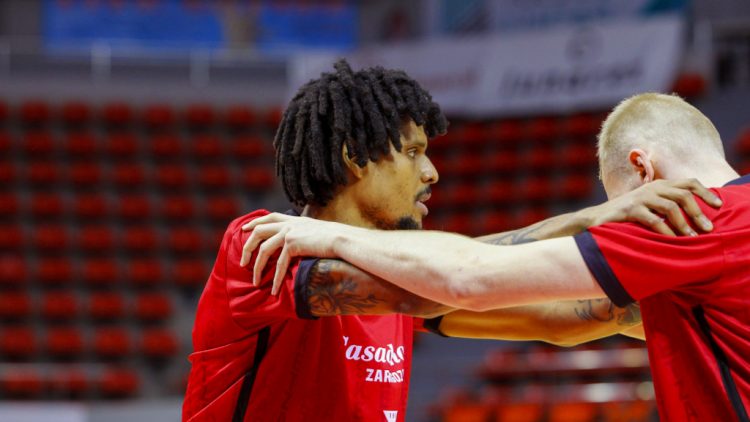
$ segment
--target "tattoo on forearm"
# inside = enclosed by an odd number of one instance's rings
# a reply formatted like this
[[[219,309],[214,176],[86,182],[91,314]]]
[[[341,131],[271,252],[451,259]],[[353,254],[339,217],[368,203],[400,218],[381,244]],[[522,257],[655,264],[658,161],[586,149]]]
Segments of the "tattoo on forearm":
[[[335,261],[320,260],[311,271],[307,290],[309,306],[315,315],[335,315],[362,314],[367,310],[373,308],[383,301],[377,298],[371,293],[364,294],[358,291],[356,281],[350,278],[346,278],[334,270],[336,265],[344,265]]]
[[[580,319],[588,321],[609,322],[614,320],[617,325],[624,326],[632,326],[641,323],[640,305],[635,303],[623,308],[616,307],[609,299],[594,299],[592,300],[581,300],[577,301],[579,305],[574,308],[574,312]]]
[[[484,242],[497,245],[511,245],[529,243],[540,240],[538,233],[543,227],[547,226],[550,222],[548,219],[525,228],[499,234],[495,237],[486,239]]]

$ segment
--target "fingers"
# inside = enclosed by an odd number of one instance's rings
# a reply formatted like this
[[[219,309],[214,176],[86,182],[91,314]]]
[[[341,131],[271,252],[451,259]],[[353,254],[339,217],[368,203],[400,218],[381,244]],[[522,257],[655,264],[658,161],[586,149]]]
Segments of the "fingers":
[[[271,223],[275,223],[285,221],[290,218],[294,218],[293,216],[277,213],[272,213],[267,215],[257,218],[250,222],[242,226],[242,231],[249,231],[253,230],[257,226]]]
[[[288,246],[284,245],[281,252],[277,262],[276,271],[274,277],[272,289],[271,294],[274,295],[278,294],[283,283],[291,258],[291,257],[288,251]]]
[[[253,284],[258,287],[262,278],[262,273],[268,261],[275,251],[284,246],[284,242],[286,233],[285,231],[280,231],[263,242],[258,249],[258,253],[255,262],[253,270]]]
[[[631,218],[640,223],[651,228],[653,230],[661,234],[669,236],[677,236],[674,232],[664,221],[660,216],[646,206],[639,206],[632,214]]]
[[[686,180],[677,181],[674,186],[679,187],[685,188],[689,190],[700,197],[708,204],[716,208],[720,207],[722,203],[721,199],[715,194],[707,188],[696,179],[684,179]]]
[[[709,219],[704,214],[693,195],[689,191],[680,189],[671,189],[665,193],[664,196],[676,202],[685,212],[700,229],[707,232],[713,230],[713,225]],[[670,222],[684,234],[690,235],[692,233],[686,233],[680,216],[677,221],[673,220],[670,216]]]
[[[240,261],[240,266],[243,267],[247,266],[251,258],[253,253],[260,243],[274,235],[282,228],[277,222],[276,224],[266,224],[262,226],[258,226],[257,229],[253,229],[253,231],[243,246],[242,255]]]

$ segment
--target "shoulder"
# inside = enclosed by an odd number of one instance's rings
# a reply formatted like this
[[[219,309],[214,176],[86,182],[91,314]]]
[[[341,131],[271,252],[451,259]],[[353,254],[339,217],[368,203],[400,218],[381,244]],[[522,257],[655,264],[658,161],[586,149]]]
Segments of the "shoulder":
[[[230,222],[225,231],[222,243],[225,244],[232,243],[237,240],[241,241],[249,236],[249,232],[242,232],[242,226],[260,217],[270,214],[270,211],[264,209],[260,209],[236,218]]]

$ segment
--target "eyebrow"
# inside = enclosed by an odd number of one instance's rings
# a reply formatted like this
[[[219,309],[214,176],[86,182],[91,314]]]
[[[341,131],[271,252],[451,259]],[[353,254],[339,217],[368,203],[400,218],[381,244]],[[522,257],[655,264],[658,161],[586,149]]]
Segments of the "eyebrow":
[[[408,141],[405,143],[409,146],[414,146],[426,148],[428,144],[426,141],[421,140],[417,140],[415,141]]]

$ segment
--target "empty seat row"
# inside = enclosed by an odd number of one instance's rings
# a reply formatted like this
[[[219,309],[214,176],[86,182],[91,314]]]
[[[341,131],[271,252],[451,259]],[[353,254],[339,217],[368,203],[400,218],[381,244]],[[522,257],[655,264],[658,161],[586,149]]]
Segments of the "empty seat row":
[[[184,139],[175,134],[165,133],[140,138],[131,133],[111,133],[101,138],[89,132],[72,132],[60,137],[48,131],[29,131],[18,137],[12,136],[7,132],[0,132],[0,152],[7,153],[14,151],[22,152],[31,158],[53,155],[62,151],[74,160],[91,158],[104,154],[113,159],[125,159],[144,153],[158,159],[172,159],[182,156],[188,156],[198,160],[223,159],[232,157],[238,159],[249,160],[258,158],[267,159],[272,158],[273,150],[269,140],[253,135],[232,136],[225,139],[216,135],[198,135]]]
[[[101,107],[80,101],[71,101],[58,105],[39,100],[29,100],[17,105],[10,106],[4,102],[0,102],[0,121],[13,118],[26,125],[40,126],[58,122],[70,126],[81,126],[96,123],[102,123],[109,126],[129,126],[137,124],[154,129],[183,125],[192,129],[205,129],[219,124],[231,129],[249,129],[258,125],[276,128],[281,117],[281,110],[277,108],[258,110],[246,105],[237,105],[224,108],[217,108],[209,104],[192,104],[185,107],[174,107],[165,103],[147,105],[140,107],[123,102],[114,102],[105,104]]]
[[[10,370],[0,373],[0,397],[7,399],[80,399],[92,397],[105,398],[125,398],[137,395],[141,384],[141,378],[137,371],[127,368],[116,366],[111,366],[92,373],[78,367],[63,367],[53,370],[48,370],[32,367],[27,367]]]
[[[56,257],[42,259],[32,266],[21,256],[4,255],[0,257],[0,287],[24,287],[29,283],[39,283],[44,286],[55,287],[72,287],[83,281],[93,287],[109,287],[124,283],[131,286],[148,288],[163,285],[174,285],[179,287],[194,288],[203,286],[208,276],[210,267],[200,259],[180,259],[166,266],[162,261],[149,258],[132,261],[126,265],[121,266],[110,260],[94,260],[79,266],[68,258]]]
[[[58,323],[84,317],[93,321],[107,321],[131,317],[142,322],[154,322],[166,320],[172,316],[174,311],[173,302],[169,295],[162,293],[142,293],[129,300],[122,294],[110,291],[92,293],[83,301],[79,295],[67,290],[45,293],[36,302],[25,290],[3,292],[0,296],[0,320],[13,321],[29,319],[36,314],[50,323]]]

